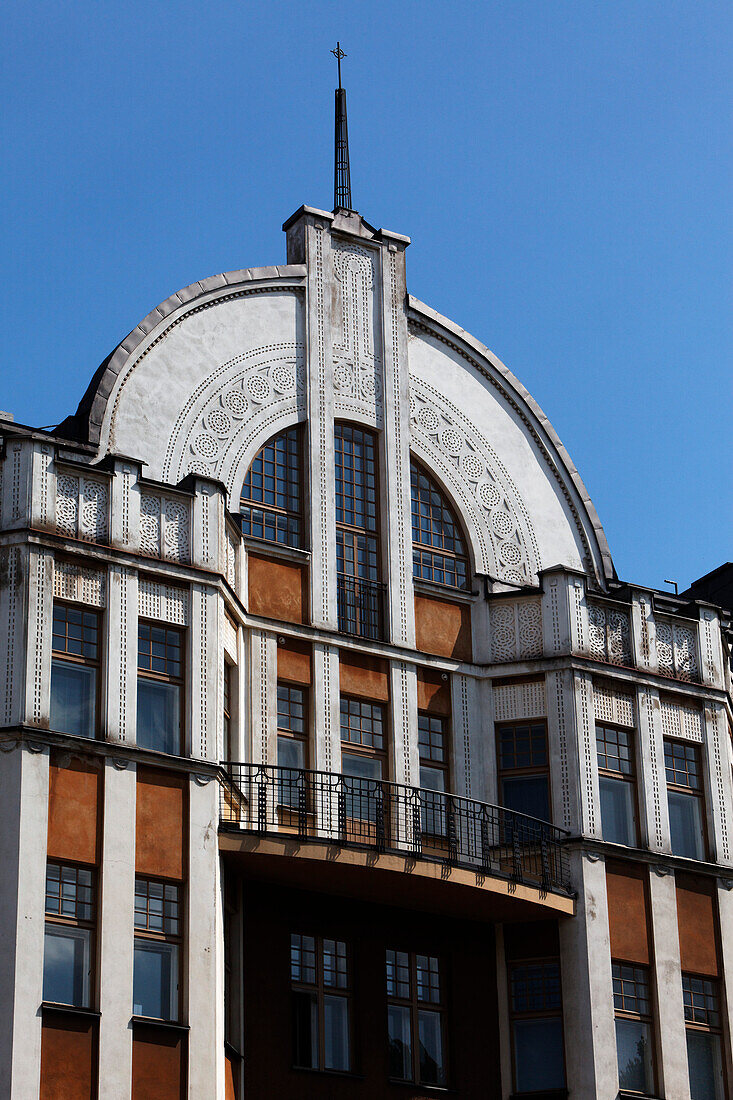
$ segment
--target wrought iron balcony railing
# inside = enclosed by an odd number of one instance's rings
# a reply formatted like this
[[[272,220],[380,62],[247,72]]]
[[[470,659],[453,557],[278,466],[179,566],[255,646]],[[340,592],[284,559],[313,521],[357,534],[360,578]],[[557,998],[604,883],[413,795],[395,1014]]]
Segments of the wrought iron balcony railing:
[[[461,796],[382,781],[300,769],[241,763],[225,763],[221,781],[220,808],[222,825],[260,834],[276,833],[387,852],[393,852],[434,860],[556,892],[570,893],[568,858],[563,841],[568,834],[549,823],[509,810]]]
[[[337,602],[339,631],[352,635],[377,640],[384,640],[384,607],[386,586],[381,583],[342,573],[337,573]]]

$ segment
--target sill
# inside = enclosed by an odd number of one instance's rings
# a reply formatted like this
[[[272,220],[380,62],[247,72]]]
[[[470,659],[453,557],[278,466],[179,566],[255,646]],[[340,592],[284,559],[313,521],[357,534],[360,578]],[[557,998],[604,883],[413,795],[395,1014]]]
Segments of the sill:
[[[77,1016],[81,1016],[93,1018],[101,1018],[101,1012],[93,1009],[59,1003],[43,1001],[40,1005],[42,1012],[55,1012]]]
[[[428,1085],[413,1081],[407,1081],[399,1079],[388,1078],[389,1086],[410,1088],[412,1090],[418,1089],[423,1093],[430,1095],[456,1095],[455,1091],[447,1086]]]
[[[560,1089],[538,1090],[530,1092],[517,1092],[510,1095],[509,1100],[565,1100],[569,1095],[568,1089],[565,1087]]]
[[[189,1025],[182,1024],[157,1018],[137,1015],[132,1015],[131,1020],[132,1025],[147,1026],[151,1026],[166,1030],[182,1033],[188,1032],[190,1029]]]
[[[468,589],[459,588],[413,577],[413,585],[415,593],[430,596],[471,604],[476,601],[480,593],[475,593]]]
[[[656,1095],[658,1094],[650,1094],[633,1091],[620,1090],[618,1094],[618,1100],[663,1100],[665,1099]]]
[[[365,1076],[352,1071],[344,1071],[329,1069],[321,1069],[310,1067],[304,1067],[292,1065],[290,1069],[294,1072],[321,1076],[342,1078],[352,1080],[366,1080]]]
[[[311,556],[310,551],[285,545],[251,536],[242,536],[242,543],[247,551],[284,560],[292,561],[302,565],[309,563]]]

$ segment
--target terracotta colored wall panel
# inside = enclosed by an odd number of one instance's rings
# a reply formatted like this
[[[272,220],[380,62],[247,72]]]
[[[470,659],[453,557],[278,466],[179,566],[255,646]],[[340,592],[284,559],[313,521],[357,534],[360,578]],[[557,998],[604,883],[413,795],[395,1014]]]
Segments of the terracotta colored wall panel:
[[[136,828],[136,869],[138,873],[155,877],[183,879],[186,849],[185,838],[187,830],[186,782],[185,777],[146,767],[139,767],[137,775]]]
[[[419,710],[447,716],[451,714],[450,682],[447,677],[443,679],[443,674],[424,669],[417,669],[417,686],[418,706]]]
[[[611,953],[612,958],[649,966],[651,956],[650,950],[646,875],[646,868],[630,864],[624,864],[608,861],[606,869]]]
[[[238,1084],[239,1066],[228,1055],[225,1060],[225,1100],[237,1100],[239,1095]]]
[[[306,585],[307,581],[307,571],[298,566],[260,557],[250,553],[248,558],[249,602],[248,610],[253,614],[296,623],[304,622],[307,605]]]
[[[87,1018],[76,1018],[70,1015],[45,1012],[42,1027],[40,1100],[92,1100],[96,1094],[95,1081],[96,1053],[96,1020]]]
[[[389,702],[389,678],[387,662],[380,659],[352,653],[342,650],[340,654],[340,689],[341,693],[385,702]]]
[[[416,633],[417,648],[421,651],[467,661],[471,661],[471,631],[469,606],[444,600],[415,596]]]
[[[311,684],[311,645],[300,643],[293,639],[289,639],[284,645],[278,645],[277,656],[277,672],[278,678],[289,682],[307,685]]]
[[[717,924],[715,902],[710,884],[706,881],[683,875],[678,875],[676,885],[681,964],[681,970],[704,975],[717,976],[719,971]]]
[[[92,864],[96,863],[98,858],[99,818],[101,807],[102,774],[101,761],[96,765],[74,757],[62,767],[58,753],[51,756],[49,771],[48,858],[65,859]]]
[[[185,1038],[180,1033],[167,1033],[162,1030],[136,1025],[133,1036],[132,1061],[132,1100],[182,1100],[185,1084]]]

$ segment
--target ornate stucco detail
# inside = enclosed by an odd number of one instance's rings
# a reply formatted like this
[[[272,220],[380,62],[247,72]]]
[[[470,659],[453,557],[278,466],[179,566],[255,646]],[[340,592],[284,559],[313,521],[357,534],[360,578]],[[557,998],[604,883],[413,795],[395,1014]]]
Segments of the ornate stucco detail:
[[[487,440],[460,410],[430,385],[410,375],[411,432],[413,449],[433,467],[451,492],[473,538],[476,570],[515,585],[534,584],[541,565],[538,549],[527,511],[514,484]]]
[[[496,721],[511,721],[546,716],[547,710],[546,705],[545,684],[544,679],[525,683],[494,686],[494,700]]]
[[[632,660],[630,617],[628,612],[618,609],[609,608],[588,601],[589,647],[591,657],[596,660],[620,666],[631,666]]]
[[[60,473],[57,479],[56,512],[56,527],[58,533],[87,541],[106,542],[108,538],[108,506],[109,496],[107,484],[99,479]]]
[[[634,698],[632,694],[605,683],[595,683],[593,687],[594,713],[596,721],[631,727],[635,726],[634,715]]]
[[[194,392],[180,411],[166,448],[163,466],[163,480],[175,483],[191,472],[225,482],[230,495],[237,494],[242,486],[234,483],[244,462],[249,466],[253,441],[261,436],[263,442],[276,431],[281,422],[305,418],[305,379],[302,342],[283,342],[257,348],[243,354],[213,370]]]
[[[77,564],[57,560],[54,564],[54,576],[53,591],[54,597],[83,603],[90,606],[104,607],[106,602],[106,593],[105,574],[102,570]]]
[[[490,612],[492,660],[495,664],[543,656],[542,613],[540,600],[536,599],[496,603],[492,605]]]
[[[675,623],[665,621],[657,618],[656,625],[657,648],[660,674],[686,681],[695,681],[699,679],[699,665],[697,655],[697,645],[696,632],[691,628]]]
[[[156,494],[142,493],[140,501],[140,520],[141,552],[146,555],[184,563],[190,561],[190,507],[183,501]]]
[[[700,743],[704,742],[704,728],[703,713],[697,705],[689,705],[662,697],[660,701],[662,732],[665,737],[688,740]]]
[[[357,245],[345,245],[333,248],[333,262],[335,281],[333,365],[334,405],[337,414],[346,416],[356,414],[363,416],[376,425],[381,425],[383,414],[383,402],[381,378],[382,358],[379,343],[379,327],[375,322],[377,306],[375,299],[375,253]]]

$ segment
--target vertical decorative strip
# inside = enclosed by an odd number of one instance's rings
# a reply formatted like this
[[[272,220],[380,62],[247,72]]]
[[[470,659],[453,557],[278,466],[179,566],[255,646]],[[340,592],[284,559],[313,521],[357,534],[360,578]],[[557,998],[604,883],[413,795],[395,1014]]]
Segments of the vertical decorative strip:
[[[557,715],[560,764],[561,792],[563,823],[563,827],[569,830],[572,826],[571,806],[570,797],[570,783],[567,728],[565,709],[564,690],[562,673],[558,671],[551,674],[554,679],[556,711]]]
[[[549,582],[550,605],[553,653],[558,654],[561,649],[560,621],[559,612],[558,584],[557,580]]]
[[[663,840],[660,785],[659,780],[659,767],[655,731],[653,698],[649,692],[645,691],[642,697],[642,703],[646,716],[652,789],[655,837],[656,847],[661,848]]]
[[[324,623],[329,622],[330,610],[330,579],[328,565],[328,518],[327,495],[330,487],[325,485],[323,474],[323,457],[326,453],[327,439],[326,369],[324,321],[324,277],[323,254],[323,226],[316,224],[316,291],[317,335],[318,423],[321,463],[320,507],[321,525],[321,616]]]
[[[465,791],[466,797],[471,797],[471,769],[470,746],[470,724],[468,698],[468,678],[464,675],[460,675],[460,699],[461,717],[463,729],[463,743],[465,778]]]
[[[36,558],[36,584],[35,599],[36,605],[35,626],[34,665],[32,720],[35,725],[40,724],[42,717],[43,684],[44,630],[46,618],[45,597],[45,586],[46,556],[43,551],[38,551]]]
[[[324,770],[331,773],[333,760],[332,749],[332,737],[331,706],[332,702],[331,695],[332,667],[335,651],[333,647],[325,645],[323,649],[323,675],[324,709],[323,717],[324,733]]]
[[[120,650],[119,688],[118,735],[121,742],[127,742],[127,731],[126,727],[127,713],[127,677],[129,634],[128,611],[128,586],[132,570],[122,565],[119,570],[120,600],[120,623],[119,627],[120,633],[119,640]]]
[[[394,455],[394,483],[392,487],[395,495],[395,513],[397,524],[397,566],[399,589],[399,629],[391,640],[409,644],[407,603],[408,595],[407,587],[408,565],[406,560],[405,537],[405,518],[409,511],[405,509],[404,489],[405,473],[403,463],[403,447],[401,426],[402,408],[400,379],[398,290],[396,256],[395,252],[389,252],[391,303],[392,382],[393,389],[392,400],[394,439],[393,443]]]
[[[261,761],[263,765],[268,765],[268,667],[267,636],[264,631],[259,631],[260,657],[260,688],[261,746]]]
[[[50,448],[42,445],[40,453],[40,472],[39,479],[40,483],[39,498],[39,518],[41,526],[46,527],[48,520],[48,496],[49,468],[51,460]]]
[[[7,578],[8,619],[7,646],[5,678],[5,724],[9,725],[12,721],[13,713],[14,684],[14,648],[16,637],[16,629],[20,548],[10,546],[7,550],[8,571]]]
[[[13,461],[11,491],[11,519],[15,520],[19,519],[21,514],[20,507],[20,484],[21,462],[21,444],[16,444],[13,448]]]
[[[582,739],[585,780],[586,806],[588,832],[592,835],[596,830],[596,819],[593,778],[593,768],[595,757],[595,746],[591,744],[590,718],[588,700],[588,685],[584,679],[580,678],[576,681],[579,691],[579,708],[580,730]]]
[[[200,592],[200,634],[199,638],[200,652],[200,757],[205,760],[207,753],[208,688],[207,678],[208,650],[208,590],[202,586]]]
[[[730,857],[730,851],[728,825],[726,807],[725,791],[721,753],[720,736],[717,705],[713,704],[710,708],[711,748],[711,754],[720,820],[721,855],[727,861]]]

